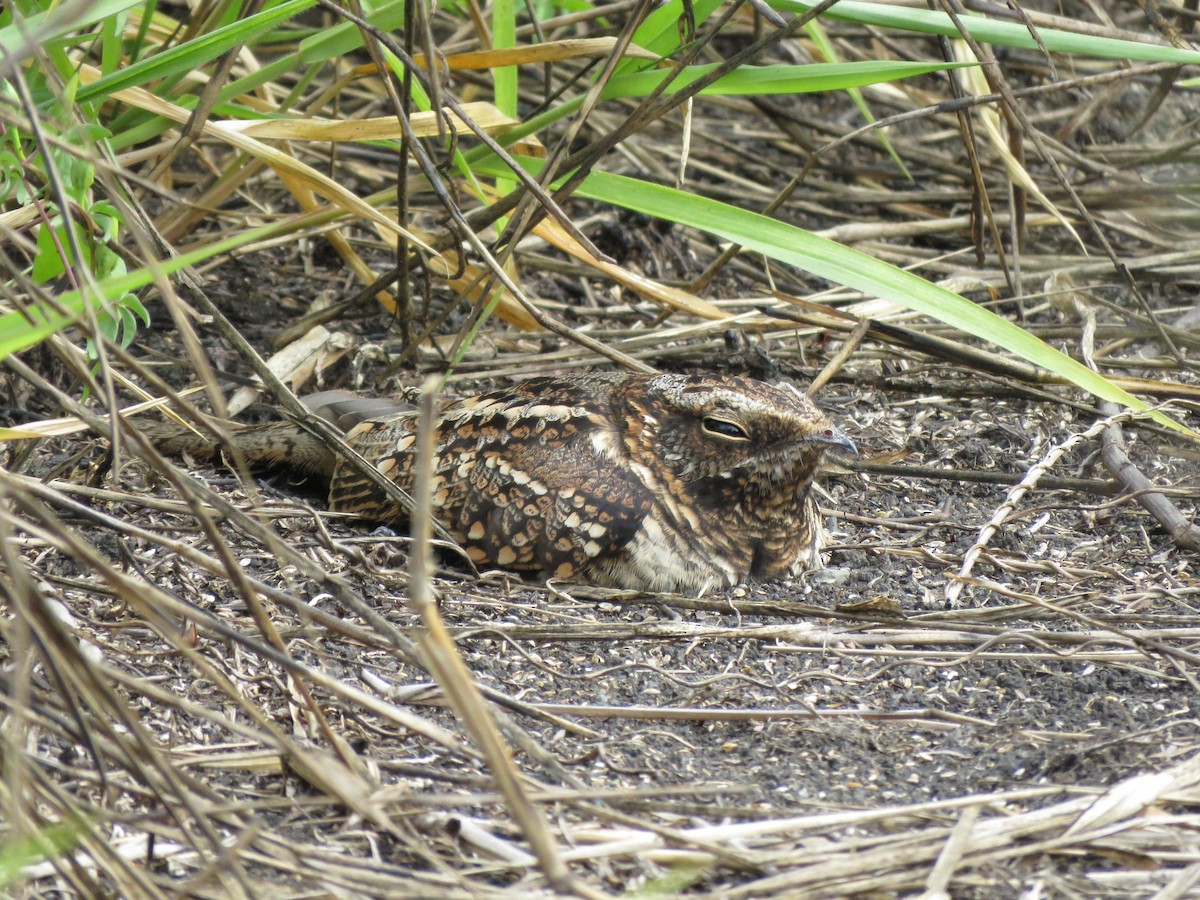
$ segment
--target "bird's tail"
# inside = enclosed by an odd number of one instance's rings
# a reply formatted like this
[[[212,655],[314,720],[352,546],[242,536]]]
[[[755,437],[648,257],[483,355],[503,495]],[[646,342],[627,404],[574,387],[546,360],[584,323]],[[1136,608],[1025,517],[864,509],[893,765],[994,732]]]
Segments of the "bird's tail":
[[[345,433],[364,421],[387,416],[412,409],[412,405],[390,399],[363,397],[344,390],[331,390],[316,393],[301,399],[303,404],[314,414],[324,419]]]
[[[282,468],[301,474],[331,478],[337,456],[320,438],[294,423],[282,422],[258,425],[244,425],[214,421],[213,432],[183,427],[169,422],[145,426],[141,432],[162,452],[177,456],[185,454],[200,459],[212,459],[225,450],[234,449],[248,464]],[[303,401],[310,410],[344,432],[367,419],[401,411],[405,407],[392,401],[359,397],[346,391],[327,391],[311,395]]]

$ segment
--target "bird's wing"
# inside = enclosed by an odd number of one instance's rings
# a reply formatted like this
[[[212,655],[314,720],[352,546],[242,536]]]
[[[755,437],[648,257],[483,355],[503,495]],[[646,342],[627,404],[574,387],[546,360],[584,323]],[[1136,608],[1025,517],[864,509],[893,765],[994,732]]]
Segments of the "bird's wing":
[[[597,409],[589,393],[564,391],[560,383],[540,385],[537,379],[510,389],[450,403],[439,410],[433,490],[433,514],[476,562],[570,578],[596,560],[616,554],[633,538],[653,504],[652,495],[633,470],[621,462],[622,447],[605,410]],[[418,417],[412,412],[362,422],[347,435],[347,442],[404,490],[411,492]],[[404,511],[350,466],[339,462],[331,483],[330,508],[381,521],[405,518]]]
[[[566,579],[576,577],[597,562],[615,556],[633,539],[653,505],[653,497],[634,471],[613,458],[606,444],[615,439],[608,424],[581,417],[562,422],[548,422],[529,429],[517,423],[505,434],[482,439],[476,451],[450,472],[440,490],[447,491],[452,502],[443,507],[444,521],[476,562],[489,562]]]

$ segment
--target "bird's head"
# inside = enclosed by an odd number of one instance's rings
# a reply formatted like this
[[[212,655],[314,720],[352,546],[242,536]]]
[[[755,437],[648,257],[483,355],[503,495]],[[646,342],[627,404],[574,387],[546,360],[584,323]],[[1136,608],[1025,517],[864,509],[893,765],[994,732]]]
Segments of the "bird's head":
[[[686,487],[697,499],[715,506],[756,495],[776,495],[802,501],[821,457],[828,451],[856,453],[853,442],[805,395],[789,385],[777,386],[742,377],[665,375],[649,377],[641,390],[626,392],[631,430],[625,441],[637,459],[658,460],[671,480]]]

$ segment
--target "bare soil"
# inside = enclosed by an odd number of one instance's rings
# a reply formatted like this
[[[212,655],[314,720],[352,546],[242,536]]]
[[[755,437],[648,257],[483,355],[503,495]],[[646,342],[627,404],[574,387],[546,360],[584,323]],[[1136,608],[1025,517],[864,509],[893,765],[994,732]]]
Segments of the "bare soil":
[[[823,571],[691,599],[525,582],[505,572],[473,573],[445,547],[433,582],[441,615],[573,883],[579,895],[995,898],[1200,896],[1200,623],[1196,551],[1181,549],[1102,465],[1099,435],[1079,438],[1107,415],[1079,389],[1026,381],[872,331],[816,395],[863,451],[861,464],[830,467],[821,490],[831,537]],[[409,536],[328,514],[317,491],[286,477],[181,461],[184,479],[84,432],[7,446],[0,492],[0,588],[8,603],[0,636],[6,743],[5,776],[76,814],[65,850],[20,883],[29,897],[472,897],[549,896],[551,879],[476,732],[463,724],[429,660],[440,652],[413,607]],[[976,267],[963,229],[865,238],[863,249],[941,279],[1076,356],[1090,342],[1106,372],[1146,379],[1137,389],[1194,429],[1196,258],[1166,257],[1197,246],[1191,143],[1194,96],[1177,90],[1147,136],[1130,132],[1156,88],[1145,76],[1110,92],[1103,117],[1069,135],[1072,150],[1104,161],[1072,172],[1148,296],[1149,312],[1137,308],[1095,246],[1087,258],[1058,226],[1039,224],[1023,259],[1027,292],[1065,293],[1050,275],[1071,274],[1086,304],[1010,299],[994,259]],[[665,371],[734,372],[809,385],[842,348],[846,332],[823,326],[704,327],[665,311],[535,243],[522,257],[524,287],[551,313]],[[827,158],[778,216],[813,229],[903,221],[916,209],[965,217],[970,199],[953,124],[923,120],[890,130],[916,179],[902,178],[871,136]],[[322,242],[311,237],[222,263],[206,273],[205,291],[261,356],[323,291],[345,298],[358,289]],[[773,104],[707,113],[694,178],[717,196],[760,209],[809,156],[767,117]],[[295,388],[387,393],[447,367],[432,345],[392,372],[401,344],[397,324],[368,301],[329,323],[347,351]],[[607,365],[567,339],[488,322],[447,386],[463,394],[513,377]],[[654,279],[694,279],[719,251],[695,234],[606,210],[585,230],[617,262]],[[1178,434],[1144,419],[1121,421],[1131,461],[1193,521],[1200,489],[1200,454]],[[743,312],[773,300],[770,290],[806,296],[829,285],[743,255],[705,293]],[[130,351],[177,389],[197,384],[186,347],[161,304]],[[65,415],[64,404],[12,369],[0,374],[0,417],[14,425]],[[858,123],[848,99],[820,95],[779,116],[824,141]],[[226,394],[252,380],[253,368],[211,322],[196,319],[201,346]],[[54,354],[38,349],[21,360],[72,400],[80,388]],[[889,308],[851,309],[974,350],[982,345]],[[429,308],[450,335],[467,319],[466,305],[435,289]],[[1159,339],[1147,313],[1178,329],[1179,359]],[[652,149],[635,160],[668,182],[674,169]],[[646,147],[678,143],[672,122],[645,133]],[[269,399],[239,415],[248,422],[274,415]],[[1083,307],[1097,316],[1095,340],[1084,338]],[[567,207],[582,220],[597,210],[581,202]],[[1059,124],[1078,110],[1060,97]]]
[[[1171,771],[1198,751],[1194,555],[1177,550],[1130,497],[1033,487],[1008,513],[953,609],[945,597],[969,549],[1012,485],[966,483],[956,475],[967,470],[1020,476],[1097,418],[1087,407],[920,363],[892,363],[855,356],[820,396],[869,457],[904,449],[903,465],[937,467],[944,479],[835,470],[823,482],[831,537],[826,569],[805,577],[688,599],[525,583],[505,573],[472,574],[448,551],[436,581],[439,606],[472,677],[492,694],[521,771],[562,799],[543,808],[568,835],[590,823],[609,841],[623,829],[669,829],[654,846],[691,850],[691,855],[609,854],[577,869],[604,890],[681,889],[731,896],[917,892],[963,811],[998,820],[1098,797],[1129,778]],[[245,859],[241,876],[262,896],[298,896],[301,885],[332,884],[371,894],[346,862],[374,860],[390,872],[387,890],[420,894],[430,885],[405,873],[439,867],[375,825],[358,820],[272,749],[221,721],[243,719],[213,681],[96,572],[67,553],[34,540],[25,544],[45,588],[69,610],[75,638],[98,649],[108,666],[181,700],[169,705],[120,685],[140,724],[213,801],[235,810],[224,825],[230,838],[250,827],[299,855],[292,868]],[[281,476],[257,481],[257,498],[222,466],[189,466],[189,475],[262,521],[325,578],[314,579],[220,516],[216,531],[296,663],[462,735],[427,671],[399,652],[379,620],[412,639],[421,629],[408,604],[408,537],[321,514],[321,499]],[[273,726],[303,746],[328,747],[282,667],[266,659],[242,587],[180,555],[179,546],[212,560],[222,553],[163,480],[134,459],[113,472],[61,520],[110,566],[156,585],[180,603],[163,618]],[[520,873],[462,837],[463,822],[477,822],[513,847],[523,846],[485,767],[465,749],[457,753],[318,682],[310,685],[317,704],[382,797],[391,822],[419,834],[429,854],[460,866],[458,890],[517,885]],[[976,853],[952,879],[954,897],[1004,897],[1041,889],[1051,896],[1142,895],[1186,872],[1135,828],[1152,812],[1138,804],[1119,827],[1056,846],[1047,833],[1016,834],[1000,853]],[[274,276],[245,284],[232,266],[225,286],[238,328],[263,345],[272,325],[262,308],[282,308],[305,287],[288,255],[274,254],[252,268]],[[1131,432],[1133,456],[1161,484],[1177,489],[1188,512],[1197,490],[1197,464],[1165,453],[1170,438],[1145,427]],[[38,447],[24,472],[82,485],[106,444],[78,437]],[[756,821],[766,835],[731,842],[718,862],[680,835],[692,829]],[[1110,485],[1091,442],[1083,442],[1045,475]],[[783,376],[805,381],[816,370],[774,354],[788,338],[742,342]],[[355,324],[359,346],[388,339],[388,320],[372,316]],[[48,739],[41,752],[86,766],[86,748]],[[144,334],[146,355],[176,356],[172,331]],[[1190,827],[1169,833],[1183,861],[1197,850]],[[1156,817],[1190,806],[1180,798],[1156,797]],[[236,368],[239,361],[214,339],[209,355]],[[310,851],[340,861],[324,877]],[[700,358],[689,370],[723,368],[718,360]],[[327,379],[347,382],[353,367],[342,366]],[[154,807],[131,802],[135,822]],[[935,393],[922,387],[938,381],[958,388]]]

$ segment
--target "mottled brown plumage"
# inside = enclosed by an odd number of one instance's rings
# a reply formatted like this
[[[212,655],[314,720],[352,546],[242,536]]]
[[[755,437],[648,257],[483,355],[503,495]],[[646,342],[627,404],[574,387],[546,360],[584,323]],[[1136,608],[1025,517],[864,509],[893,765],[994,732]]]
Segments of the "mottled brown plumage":
[[[438,410],[433,506],[435,517],[476,562],[565,579],[583,579],[612,586],[696,593],[779,576],[819,565],[822,529],[810,488],[816,467],[827,448],[853,451],[853,444],[800,391],[743,378],[670,375],[593,374],[569,377],[540,377],[475,397],[443,400]],[[383,523],[404,518],[403,510],[301,427],[285,423],[234,429],[233,440],[249,461],[286,466],[329,478],[329,507]],[[347,442],[396,484],[410,491],[418,417],[413,407],[333,393],[310,397],[310,408],[345,430]],[[213,440],[168,426],[152,429],[152,437],[163,450],[207,456],[218,450]]]

